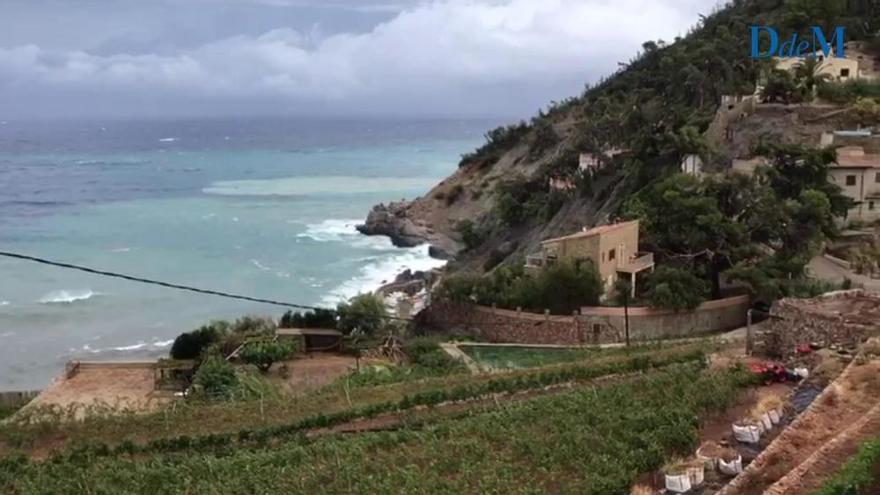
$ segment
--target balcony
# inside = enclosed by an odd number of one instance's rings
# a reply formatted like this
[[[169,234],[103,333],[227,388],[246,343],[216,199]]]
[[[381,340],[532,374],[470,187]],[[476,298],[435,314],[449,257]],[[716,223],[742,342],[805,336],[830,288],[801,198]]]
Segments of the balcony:
[[[654,267],[654,260],[653,253],[647,252],[637,252],[630,260],[627,264],[618,268],[616,271],[626,273],[638,273]]]
[[[528,268],[542,268],[545,264],[545,259],[543,253],[538,253],[534,254],[526,256],[526,262],[525,266]]]

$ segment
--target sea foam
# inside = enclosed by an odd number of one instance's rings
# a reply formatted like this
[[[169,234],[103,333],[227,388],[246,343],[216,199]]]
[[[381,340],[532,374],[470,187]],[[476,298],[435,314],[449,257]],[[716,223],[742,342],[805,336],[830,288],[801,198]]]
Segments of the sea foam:
[[[99,294],[88,289],[83,290],[59,290],[53,291],[43,296],[39,301],[41,304],[67,304],[87,300]]]

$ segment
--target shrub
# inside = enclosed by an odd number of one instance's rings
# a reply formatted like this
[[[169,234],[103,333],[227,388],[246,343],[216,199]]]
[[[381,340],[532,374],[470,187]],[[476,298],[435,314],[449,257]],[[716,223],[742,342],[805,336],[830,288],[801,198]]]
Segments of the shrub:
[[[205,394],[212,398],[223,399],[227,399],[231,396],[232,392],[238,383],[238,378],[232,365],[222,357],[215,354],[210,354],[202,363],[195,375],[194,380],[194,384],[200,387]]]
[[[462,241],[467,249],[472,249],[483,243],[485,239],[485,234],[476,226],[472,220],[468,219],[464,219],[457,222],[454,229],[459,233]]]
[[[224,326],[213,323],[201,327],[190,332],[183,333],[175,339],[170,350],[170,356],[174,359],[195,359],[199,357],[206,348],[215,343],[219,343],[226,333]]]
[[[336,324],[336,313],[332,310],[318,308],[317,309],[308,311],[302,313],[298,312],[287,311],[281,318],[279,323],[279,327],[284,328],[335,328]]]
[[[645,295],[652,306],[677,310],[694,309],[705,300],[709,290],[708,284],[691,272],[676,268],[660,266],[648,279],[648,289]]]
[[[465,190],[461,184],[457,184],[452,187],[448,194],[446,195],[445,200],[447,206],[451,205],[456,202],[463,192]]]
[[[337,308],[338,319],[337,324],[338,329],[347,334],[357,331],[366,335],[373,335],[385,327],[389,316],[384,301],[376,294],[365,293],[351,298],[348,302],[340,303]]]
[[[245,363],[254,365],[262,372],[266,373],[274,362],[283,360],[291,356],[295,350],[294,345],[275,342],[265,342],[252,342],[245,345],[241,350],[238,355]]]

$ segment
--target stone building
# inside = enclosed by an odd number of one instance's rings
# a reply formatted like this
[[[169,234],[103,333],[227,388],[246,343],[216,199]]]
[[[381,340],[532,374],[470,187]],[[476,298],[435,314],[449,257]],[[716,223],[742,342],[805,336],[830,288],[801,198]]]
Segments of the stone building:
[[[541,252],[527,257],[526,268],[539,268],[562,260],[591,261],[595,265],[607,292],[613,287],[619,276],[629,277],[634,294],[635,291],[636,275],[646,270],[653,270],[654,265],[653,254],[639,251],[639,221],[635,220],[596,227],[565,236],[546,240],[541,243]]]
[[[855,203],[848,213],[846,219],[872,222],[880,219],[880,154],[865,154],[863,147],[851,146],[846,146],[837,149],[837,160],[829,168],[829,181],[839,186],[847,197],[851,198]]]

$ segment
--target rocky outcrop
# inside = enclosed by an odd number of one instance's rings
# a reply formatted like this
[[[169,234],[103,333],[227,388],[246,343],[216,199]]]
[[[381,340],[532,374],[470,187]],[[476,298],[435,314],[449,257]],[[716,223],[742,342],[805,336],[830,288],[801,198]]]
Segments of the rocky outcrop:
[[[366,235],[381,235],[389,237],[393,244],[398,247],[412,247],[426,243],[430,244],[429,253],[432,257],[440,259],[451,259],[462,248],[461,244],[444,234],[434,230],[431,225],[415,217],[411,211],[412,202],[401,201],[377,205],[370,211],[364,224],[358,225],[357,230]]]

